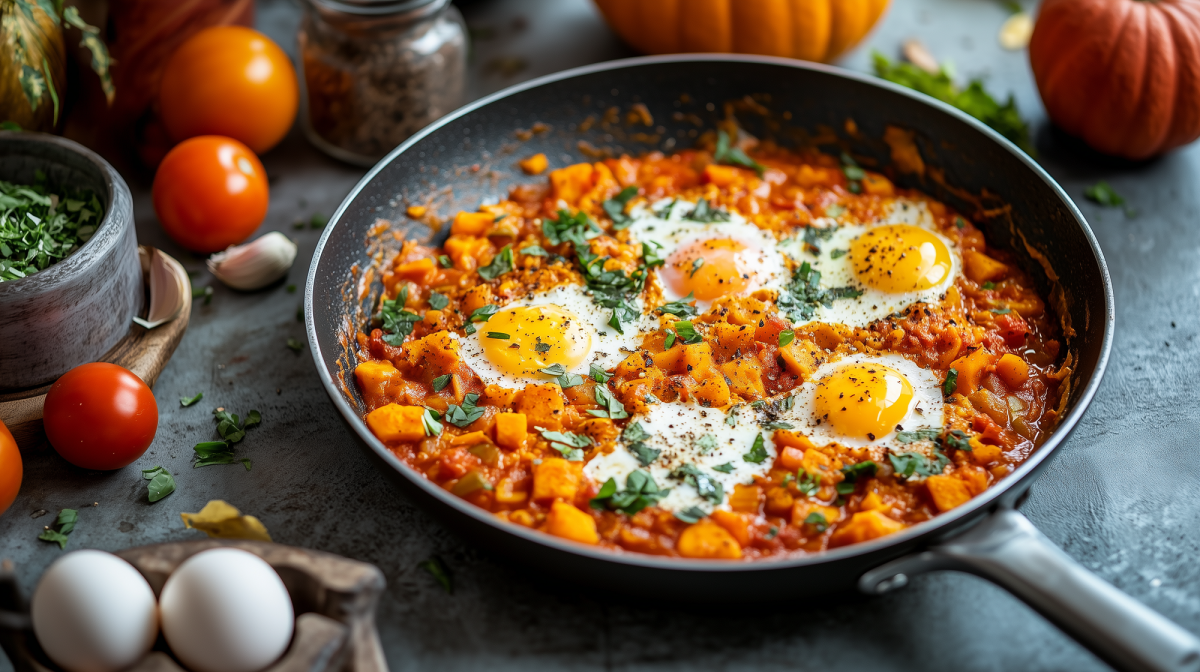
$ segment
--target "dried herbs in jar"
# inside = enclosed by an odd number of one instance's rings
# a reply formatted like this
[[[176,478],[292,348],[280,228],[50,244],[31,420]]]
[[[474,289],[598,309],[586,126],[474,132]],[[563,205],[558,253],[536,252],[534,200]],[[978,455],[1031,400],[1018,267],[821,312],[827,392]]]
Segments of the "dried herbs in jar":
[[[311,0],[299,33],[302,69],[307,100],[304,112],[305,131],[313,143],[334,157],[353,163],[370,165],[421,128],[461,105],[464,86],[467,49],[466,27],[459,12],[445,0]]]

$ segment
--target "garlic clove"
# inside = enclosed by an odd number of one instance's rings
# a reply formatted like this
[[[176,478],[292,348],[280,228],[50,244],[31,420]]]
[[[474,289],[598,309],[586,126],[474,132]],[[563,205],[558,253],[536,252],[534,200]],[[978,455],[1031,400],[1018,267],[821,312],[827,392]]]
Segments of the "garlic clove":
[[[256,290],[271,284],[284,277],[293,265],[297,252],[297,245],[280,232],[271,232],[245,245],[232,246],[211,256],[207,262],[208,269],[227,286],[241,290]]]
[[[148,329],[152,329],[174,319],[182,309],[190,289],[189,279],[185,270],[178,261],[156,248],[139,247],[139,256],[142,262],[143,271],[148,278],[150,287],[150,307],[146,318],[134,317],[134,322]]]

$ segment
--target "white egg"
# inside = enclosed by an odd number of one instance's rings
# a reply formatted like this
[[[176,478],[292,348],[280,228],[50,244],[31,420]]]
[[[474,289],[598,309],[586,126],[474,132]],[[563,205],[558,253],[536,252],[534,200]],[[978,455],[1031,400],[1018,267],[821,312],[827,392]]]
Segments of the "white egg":
[[[243,550],[231,548],[218,548],[199,553],[185,560],[168,578],[163,588],[160,601],[163,634],[172,652],[191,672],[256,672],[265,668],[281,656],[290,644],[294,627],[294,611],[287,589],[274,569],[259,557]]]
[[[672,402],[652,405],[648,414],[635,416],[629,423],[637,422],[650,436],[643,442],[661,454],[650,464],[643,467],[625,442],[620,443],[613,452],[595,457],[584,467],[587,476],[600,484],[614,477],[619,489],[623,489],[629,474],[639,469],[648,471],[659,488],[671,488],[670,493],[657,504],[667,510],[676,512],[695,506],[707,512],[726,501],[736,484],[749,484],[757,476],[765,475],[772,465],[775,457],[774,447],[764,440],[765,455],[753,455],[751,451],[761,430],[756,421],[756,412],[748,406],[742,406],[735,411],[732,425],[727,410],[701,407],[695,404]],[[676,470],[687,465],[694,465],[701,473],[721,485],[721,497],[704,498],[694,485],[679,477]],[[758,462],[746,460],[747,455]]]
[[[857,223],[846,216],[839,222],[825,218],[817,221],[815,231],[822,231],[815,241],[819,253],[805,247],[802,235],[782,242],[780,248],[797,263],[809,263],[812,271],[820,273],[819,287],[823,289],[848,288],[861,292],[859,296],[832,299],[828,305],[819,305],[807,317],[790,310],[791,317],[799,324],[811,322],[835,323],[861,327],[903,310],[914,303],[938,303],[962,272],[961,252],[956,244],[939,232],[925,202],[897,199],[884,216],[873,222]],[[902,249],[895,248],[895,254],[871,254],[872,245],[861,245],[858,249],[861,256],[855,256],[855,242],[870,243],[876,235],[895,225],[906,225],[925,231],[921,244]],[[931,282],[923,276],[918,278],[904,278],[903,258],[912,259],[923,254],[930,260],[940,254],[944,266],[937,266],[936,281]]]
[[[154,594],[146,580],[132,565],[112,554],[94,550],[82,550],[69,553],[55,561],[44,573],[33,595],[31,607],[32,623],[37,640],[49,658],[68,672],[112,672],[128,667],[146,655],[155,641],[158,630],[158,612]]]
[[[702,310],[707,308],[716,298],[731,294],[746,294],[759,289],[782,289],[790,280],[791,275],[774,233],[760,229],[737,213],[724,213],[725,221],[691,221],[697,203],[667,200],[656,203],[652,207],[636,206],[631,212],[630,234],[637,242],[651,245],[666,262],[657,273],[665,298],[669,301],[683,299],[691,292]]]
[[[807,381],[789,393],[793,400],[774,420],[792,425],[794,430],[809,437],[817,446],[835,442],[851,447],[876,446],[897,452],[908,450],[897,438],[898,431],[940,430],[944,425],[945,407],[939,374],[923,368],[901,355],[857,353],[821,365]],[[841,418],[830,419],[821,411],[818,393],[823,383],[830,392],[845,396],[841,404],[875,404],[868,412],[889,418],[885,432],[879,433],[855,410]],[[847,381],[835,382],[834,376],[840,371],[847,371],[855,365],[865,365],[868,375],[886,371],[888,375],[879,379],[886,382],[886,391],[872,399],[859,399],[865,387],[854,387]],[[911,388],[911,396],[905,401],[903,386],[895,374],[903,378]],[[878,411],[882,406],[890,406],[890,411]]]
[[[640,298],[633,302],[640,315],[635,321],[622,323],[623,334],[609,325],[613,310],[596,305],[585,286],[568,283],[506,304],[486,322],[475,323],[476,333],[460,337],[460,354],[469,367],[487,384],[522,385],[529,382],[549,382],[553,376],[538,373],[548,362],[577,362],[564,368],[573,374],[586,375],[593,363],[604,369],[611,369],[639,346],[644,334],[658,329],[658,320],[652,313],[646,314],[644,302]]]

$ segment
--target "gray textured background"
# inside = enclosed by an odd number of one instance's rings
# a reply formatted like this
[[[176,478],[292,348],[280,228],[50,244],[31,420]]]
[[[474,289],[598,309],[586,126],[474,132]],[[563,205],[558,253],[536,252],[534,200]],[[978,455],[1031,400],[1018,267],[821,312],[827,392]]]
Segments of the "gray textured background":
[[[603,604],[517,576],[450,535],[390,488],[365,459],[321,390],[309,355],[285,348],[287,338],[305,339],[295,313],[301,298],[281,286],[246,295],[217,286],[213,304],[193,308],[192,326],[154,389],[162,416],[155,444],[137,464],[114,473],[87,473],[70,467],[53,453],[26,454],[26,482],[17,503],[0,520],[0,556],[15,560],[27,589],[61,550],[35,538],[49,518],[31,519],[31,511],[85,506],[68,548],[117,548],[200,536],[181,527],[179,511],[197,511],[208,499],[221,498],[262,519],[278,542],[317,548],[376,563],[390,584],[379,613],[382,638],[392,669],[753,669],[1094,670],[1104,666],[1016,600],[981,580],[948,572],[920,578],[894,595],[833,605],[785,603],[771,612],[724,609],[673,611],[661,604]],[[1200,632],[1200,506],[1196,403],[1200,320],[1199,147],[1190,147],[1145,164],[1131,165],[1094,157],[1049,129],[1023,53],[1001,52],[994,38],[1006,11],[993,0],[897,0],[877,32],[840,64],[867,71],[871,48],[895,56],[903,39],[919,36],[939,58],[952,59],[961,75],[986,75],[990,91],[1012,94],[1035,127],[1041,162],[1081,205],[1104,249],[1116,286],[1117,332],[1109,372],[1085,420],[1038,483],[1022,510],[1055,542],[1102,577],[1195,632]],[[630,54],[603,25],[587,0],[478,0],[463,7],[470,24],[497,33],[476,43],[471,88],[474,97],[547,72]],[[287,282],[301,285],[319,232],[292,229],[292,221],[331,212],[363,172],[322,157],[295,133],[263,159],[272,178],[271,209],[262,230],[281,230],[299,241],[300,254]],[[256,463],[251,473],[238,466],[191,469],[191,445],[214,436],[210,410],[219,404],[239,413],[257,407],[265,419],[238,447]],[[146,176],[126,174],[134,193],[139,239],[177,255],[192,270],[203,264],[165,239],[154,218]],[[297,12],[287,1],[260,1],[259,26],[292,51]],[[1082,201],[1082,189],[1100,179],[1107,179],[1137,211],[1135,218]],[[178,492],[151,506],[138,470],[160,463],[177,474]],[[456,594],[448,597],[416,564],[433,553],[443,556],[455,574]],[[496,56],[520,56],[529,66],[510,78],[487,68]],[[206,399],[192,408],[180,409],[177,399],[203,391]]]

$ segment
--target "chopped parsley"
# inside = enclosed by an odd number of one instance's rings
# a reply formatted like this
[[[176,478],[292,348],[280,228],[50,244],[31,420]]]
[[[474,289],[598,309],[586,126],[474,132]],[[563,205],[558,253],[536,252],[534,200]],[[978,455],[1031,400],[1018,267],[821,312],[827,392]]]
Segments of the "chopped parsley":
[[[810,496],[816,495],[820,488],[821,483],[819,478],[805,471],[798,471],[799,478],[796,482],[797,488],[803,495]]]
[[[704,258],[698,257],[692,262],[691,269],[689,274],[689,278],[692,278],[700,268],[702,268],[704,264]]]
[[[658,243],[651,241],[654,246],[652,249],[651,243],[643,243],[642,246],[643,257],[642,262],[649,268],[665,265],[665,259],[660,256],[663,247]]]
[[[150,481],[148,484],[148,496],[149,502],[154,503],[164,498],[175,491],[176,485],[172,475],[169,471],[160,466],[156,466],[149,469],[142,470],[143,479]]]
[[[622,403],[618,400],[602,385],[595,386],[594,395],[596,403],[601,406],[601,409],[589,409],[587,412],[592,415],[603,418],[618,419],[627,418],[628,414]]]
[[[431,308],[438,311],[445,309],[449,303],[449,298],[443,294],[436,291],[431,291],[428,301]]]
[[[716,437],[710,433],[706,433],[696,440],[696,445],[699,449],[700,455],[705,455],[715,450],[718,446]]]
[[[701,198],[686,219],[693,221],[704,223],[715,223],[732,221],[729,213],[721,209],[713,208],[706,199]]]
[[[244,458],[237,458],[234,454],[234,445],[244,439],[247,429],[261,423],[261,414],[256,410],[251,410],[244,421],[237,415],[222,409],[213,410],[214,418],[218,423],[216,430],[222,440],[197,443],[193,448],[196,460],[193,467],[197,468],[207,466],[240,463],[249,471],[251,467],[251,460]]]
[[[676,518],[688,524],[693,524],[704,518],[707,514],[704,510],[695,506],[693,506],[674,513]]]
[[[543,369],[539,369],[538,372],[555,377],[557,382],[561,388],[566,389],[583,384],[583,377],[567,372],[565,366],[561,364],[554,364]]]
[[[286,342],[286,346],[293,351],[298,353],[303,350],[303,343],[296,339],[292,338],[288,338]]]
[[[490,262],[489,264],[478,269],[479,275],[487,280],[492,280],[503,274],[514,270],[515,266],[514,257],[511,244],[505,246]]]
[[[656,312],[663,314],[669,314],[681,317],[691,317],[696,315],[699,311],[690,303],[695,301],[694,294],[690,292],[687,296],[682,299],[670,302],[656,308]]]
[[[461,405],[450,404],[445,414],[445,420],[450,423],[460,428],[464,428],[482,417],[485,409],[477,407],[477,403],[480,395],[476,393],[468,393],[464,397]]]
[[[569,461],[582,461],[584,456],[583,449],[593,445],[592,439],[585,435],[579,435],[569,432],[550,431],[538,428],[542,438],[550,442],[551,447],[560,453]]]
[[[102,221],[104,209],[98,197],[91,191],[49,187],[44,171],[36,170],[34,184],[24,185],[0,181],[0,282],[17,280],[45,269],[71,255],[91,238]]]
[[[781,421],[771,421],[763,424],[761,427],[767,430],[781,430],[779,429],[790,430],[795,428],[791,423]]]
[[[614,375],[606,372],[601,368],[595,364],[590,364],[589,375],[595,382],[603,384],[607,383]]]
[[[500,309],[494,304],[489,304],[474,310],[468,318],[468,323],[464,330],[468,335],[476,333],[476,328],[473,323],[481,322],[485,322]]]
[[[446,255],[439,255],[437,258],[439,263],[441,267],[446,268],[453,268],[453,263],[450,257]]]
[[[629,450],[639,461],[642,466],[647,466],[656,460],[661,455],[661,450],[653,449],[644,442],[652,437],[639,422],[633,422],[623,430],[622,438],[627,444]]]
[[[957,387],[958,373],[955,368],[951,368],[948,372],[942,387],[945,396],[949,396],[955,393]]]
[[[1004,315],[1012,312],[1011,308],[1003,307],[1001,308],[994,308],[990,309],[990,313],[991,312],[998,315]]]
[[[990,290],[995,289],[996,286],[994,282],[990,281],[986,281],[980,286],[985,290]]]
[[[668,339],[672,333],[684,344],[697,344],[702,342],[703,338],[695,329],[694,324],[690,321],[678,321],[674,323],[674,330],[669,330]],[[669,349],[670,345],[665,347]]]
[[[842,249],[835,249],[830,252],[830,259],[837,259],[841,257],[846,255],[849,251]]]
[[[947,433],[945,440],[945,445],[951,448],[964,451],[971,452],[972,450],[968,437],[962,430],[954,429]]]
[[[722,484],[713,477],[700,471],[694,464],[685,464],[671,472],[671,477],[681,479],[686,484],[693,486],[701,497],[716,505],[721,504],[724,498],[724,492]]]
[[[549,253],[545,249],[540,246],[535,244],[523,248],[519,250],[519,253],[530,256],[544,257],[548,257]]]
[[[839,495],[845,495],[853,493],[855,489],[855,483],[861,478],[867,478],[875,475],[877,468],[875,461],[868,460],[858,463],[844,466],[841,470],[845,480],[836,485],[836,490]]]
[[[420,316],[405,308],[409,293],[409,289],[406,284],[399,292],[396,299],[382,301],[380,310],[374,318],[380,325],[382,330],[387,333],[382,340],[386,343],[393,346],[402,346],[407,336],[411,334],[417,322],[421,320]]]
[[[1117,193],[1107,182],[1102,180],[1098,182],[1094,185],[1085,189],[1084,194],[1086,198],[1104,207],[1119,207],[1125,204],[1125,199]]]
[[[776,304],[795,322],[810,320],[820,306],[831,308],[835,300],[847,298],[857,298],[863,294],[862,290],[851,287],[841,287],[826,289],[820,287],[821,273],[812,269],[808,262],[804,262],[793,274],[792,281],[780,294]]]
[[[714,161],[721,164],[735,165],[753,169],[761,178],[766,168],[752,159],[740,148],[731,144],[729,136],[725,131],[719,130],[713,157]]]
[[[577,250],[586,249],[588,240],[602,234],[603,230],[585,213],[581,212],[573,214],[566,210],[559,210],[557,219],[543,219],[543,233],[550,243],[556,245],[568,242],[573,244]]]
[[[433,379],[432,386],[434,392],[439,392],[445,388],[450,383],[452,378],[452,374],[444,374]]]
[[[180,400],[181,407],[190,407],[203,398],[203,393],[201,392],[190,398],[185,397],[181,397]]]
[[[819,256],[822,251],[821,241],[830,239],[838,227],[821,227],[809,226],[804,229],[802,240],[804,248],[816,256]]]
[[[502,340],[510,340],[511,336],[509,334],[502,332],[492,332],[490,331],[486,333],[487,337],[491,339]]]
[[[632,224],[632,218],[625,214],[624,210],[628,202],[637,195],[639,189],[635,186],[630,186],[625,188],[616,196],[602,202],[602,207],[606,214],[608,214],[612,221],[614,230],[621,230],[627,228]]]
[[[591,507],[600,510],[607,509],[619,511],[628,515],[634,515],[645,508],[656,504],[669,493],[670,489],[660,489],[650,474],[641,469],[631,472],[626,478],[625,490],[618,492],[615,479],[609,478],[590,502]]]
[[[889,454],[888,457],[897,476],[908,478],[914,475],[930,476],[942,473],[943,469],[951,461],[945,455],[935,448],[933,459],[919,453],[911,452],[896,454]]]
[[[432,556],[418,564],[418,567],[428,572],[448,594],[453,594],[453,583],[452,576],[449,569],[439,557]]]
[[[73,531],[78,519],[78,514],[77,510],[71,509],[61,509],[53,525],[46,528],[38,537],[39,540],[48,541],[60,544],[60,549],[65,549],[68,539],[68,535]]]
[[[737,417],[739,406],[735,404],[730,410],[725,419],[725,424],[731,427],[736,427],[737,425],[738,417]]]
[[[723,464],[712,467],[713,470],[722,473],[732,473],[736,467],[731,463],[728,462]]]
[[[937,440],[941,433],[938,429],[929,428],[910,431],[901,431],[896,434],[896,440],[900,443],[905,444],[923,440]]]
[[[844,152],[841,155],[842,169],[844,174],[848,181],[848,191],[855,194],[861,193],[862,189],[861,181],[865,178],[866,173],[848,153]]]
[[[765,445],[763,435],[758,433],[749,452],[743,455],[743,460],[751,463],[760,464],[769,456],[765,449]]]

